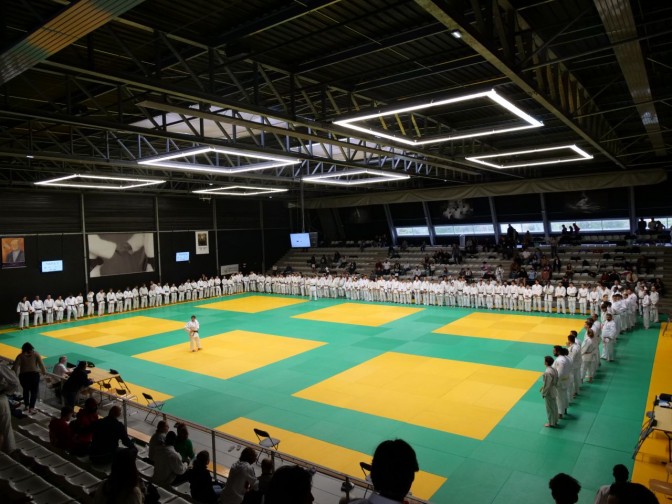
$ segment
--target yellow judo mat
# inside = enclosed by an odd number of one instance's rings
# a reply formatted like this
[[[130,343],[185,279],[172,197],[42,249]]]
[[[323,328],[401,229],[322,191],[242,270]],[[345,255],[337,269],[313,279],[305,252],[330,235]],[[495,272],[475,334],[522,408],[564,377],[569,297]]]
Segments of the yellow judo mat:
[[[414,308],[382,305],[380,304],[369,304],[344,303],[295,316],[292,318],[338,323],[360,325],[375,327],[387,324],[412,314],[423,311],[423,308]]]
[[[200,308],[238,312],[245,313],[257,313],[307,302],[305,299],[296,299],[284,297],[249,296],[245,297],[196,306]]]
[[[541,373],[445,359],[388,352],[296,393],[296,397],[392,419],[416,425],[482,440],[538,379]]]
[[[254,443],[258,441],[252,429],[257,428],[265,430],[273,437],[281,440],[279,447],[281,451],[301,459],[313,462],[328,468],[362,479],[363,475],[359,463],[364,462],[371,463],[372,455],[359,452],[270,425],[241,417],[215,428],[220,431]],[[419,471],[415,476],[415,480],[411,489],[412,494],[422,499],[429,499],[447,479],[424,471]]]
[[[44,331],[40,334],[91,347],[99,347],[185,328],[185,323],[176,321],[144,316],[136,316],[121,319],[49,331]]]
[[[239,330],[235,330],[200,340],[204,349],[198,352],[190,352],[186,334],[184,343],[135,355],[133,357],[180,369],[221,379],[227,379],[308,351],[326,344],[322,342]]]
[[[640,449],[634,463],[632,481],[640,483],[648,487],[650,479],[668,481],[669,477],[665,465],[670,459],[668,438],[662,431],[654,431],[649,436]],[[670,363],[670,355],[672,355],[672,329],[665,331],[661,326],[652,372],[648,397],[646,404],[646,410],[651,410],[654,399],[659,393],[670,393],[672,381],[672,367]],[[643,416],[642,424],[649,420]]]
[[[583,327],[585,318],[564,318],[475,312],[465,316],[434,331],[434,333],[481,338],[495,339],[528,343],[536,343],[550,345],[564,345],[570,330],[580,331]]]

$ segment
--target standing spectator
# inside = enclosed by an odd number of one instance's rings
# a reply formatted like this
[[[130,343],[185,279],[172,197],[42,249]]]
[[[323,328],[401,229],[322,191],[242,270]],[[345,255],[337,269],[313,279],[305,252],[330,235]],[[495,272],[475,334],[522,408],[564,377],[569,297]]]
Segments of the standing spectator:
[[[18,374],[19,380],[23,389],[23,400],[25,408],[29,414],[35,413],[35,406],[39,390],[40,374],[45,375],[46,370],[39,354],[35,352],[32,344],[27,342],[22,345],[22,351],[15,360],[13,367],[14,371]]]
[[[241,504],[248,490],[254,489],[257,479],[252,464],[254,464],[256,459],[256,454],[254,449],[247,447],[242,450],[239,460],[232,465],[226,484],[220,498],[220,504]],[[268,500],[266,504],[271,503]]]

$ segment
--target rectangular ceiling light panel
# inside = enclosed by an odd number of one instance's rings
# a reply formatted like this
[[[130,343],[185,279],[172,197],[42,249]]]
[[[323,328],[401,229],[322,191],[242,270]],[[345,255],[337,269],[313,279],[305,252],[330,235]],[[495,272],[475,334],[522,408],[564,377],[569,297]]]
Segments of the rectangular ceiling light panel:
[[[217,147],[197,147],[197,148],[172,152],[138,161],[140,165],[187,171],[208,173],[233,174],[244,172],[264,170],[272,168],[298,164],[301,160],[287,156],[274,155],[252,152],[232,147],[223,148]],[[175,161],[209,153],[213,153],[261,160],[261,162],[246,164],[234,167],[223,167],[204,163]]]
[[[405,174],[392,173],[378,170],[363,169],[361,170],[349,170],[318,175],[306,176],[301,179],[305,182],[320,184],[341,185],[345,186],[362,185],[374,183],[389,182],[399,180],[405,180],[411,177]],[[360,176],[364,174],[364,177],[358,178],[350,178]]]
[[[466,157],[467,160],[497,169],[505,169],[534,166],[555,164],[582,161],[592,159],[594,157],[574,144],[562,146],[518,151],[510,151],[487,155],[479,156]]]
[[[351,129],[409,145],[418,146],[434,143],[505,133],[543,126],[543,123],[537,120],[500,95],[493,89],[486,92],[475,93],[463,96],[434,101],[428,103],[386,110],[369,114],[356,116],[351,118],[334,121],[335,124]],[[506,110],[523,121],[518,125],[484,126],[480,128],[463,131],[456,131],[440,135],[422,138],[412,138],[407,136],[392,134],[360,124],[364,121],[418,111],[429,111],[433,108],[475,100],[486,98],[494,104]]]
[[[198,194],[233,196],[249,196],[278,193],[287,192],[287,189],[283,188],[260,187],[250,186],[229,186],[227,187],[220,187],[193,191],[191,192]]]
[[[116,190],[124,190],[160,184],[166,182],[163,180],[155,180],[134,178],[110,176],[106,176],[79,174],[75,174],[52,179],[36,182],[35,185],[58,187]]]

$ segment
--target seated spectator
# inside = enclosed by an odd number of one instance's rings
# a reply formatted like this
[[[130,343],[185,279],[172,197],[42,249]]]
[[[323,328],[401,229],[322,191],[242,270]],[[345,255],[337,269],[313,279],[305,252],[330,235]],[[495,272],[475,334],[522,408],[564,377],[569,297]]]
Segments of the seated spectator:
[[[80,361],[62,386],[62,392],[64,404],[74,408],[77,397],[81,390],[92,385],[93,383],[89,378],[86,368],[86,361]]]
[[[200,504],[213,504],[217,503],[218,498],[222,491],[222,487],[213,481],[210,471],[208,467],[210,463],[210,457],[208,451],[200,451],[194,460],[192,469],[189,473],[190,492],[193,499]]]
[[[629,474],[628,468],[621,464],[618,464],[613,467],[612,475],[613,474],[615,484],[624,483],[628,482]],[[608,485],[604,485],[599,488],[594,501],[595,504],[608,504],[609,498],[610,489],[613,485],[609,484]]]
[[[159,486],[177,485],[188,480],[186,473],[188,465],[182,461],[181,457],[175,449],[175,443],[178,435],[175,432],[171,431],[166,434],[164,445],[157,447],[155,451],[154,470],[152,481]]]
[[[56,396],[60,398],[62,389],[63,381],[69,377],[71,370],[67,366],[67,356],[61,356],[58,361],[56,365],[53,367],[52,374],[56,375],[59,379],[58,380],[54,380],[51,386]]]
[[[312,474],[307,470],[298,466],[283,466],[276,471],[271,480],[267,490],[264,496],[264,504],[311,504],[314,500],[312,493]]]
[[[97,410],[98,404],[93,397],[89,397],[85,402],[84,407],[78,411],[74,420],[70,423],[70,427],[74,434],[72,452],[77,455],[82,455],[87,454],[93,437],[93,426],[99,419]]]
[[[98,486],[92,500],[92,504],[143,504],[144,500],[144,488],[136,466],[136,451],[125,449],[117,452],[114,456],[109,477]]]
[[[625,482],[619,482],[611,485],[609,490],[608,499],[609,504],[658,504],[659,502],[654,493],[643,485],[637,483]]]
[[[169,430],[169,426],[167,422],[163,420],[158,422],[155,433],[152,435],[148,444],[148,458],[150,462],[154,463],[157,448],[165,444],[165,437]]]
[[[360,504],[377,502],[379,500],[387,504],[402,503],[410,490],[415,477],[415,473],[419,470],[416,454],[412,447],[401,439],[383,441],[376,449],[373,458],[370,476],[375,492],[379,495],[374,494],[368,499],[352,501]]]
[[[192,442],[189,438],[188,430],[186,425],[182,423],[178,423],[175,427],[176,427],[177,438],[175,444],[175,450],[179,453],[182,458],[182,461],[189,463],[194,459],[195,455]]]
[[[556,504],[574,504],[578,501],[578,497],[581,487],[577,480],[570,476],[564,473],[559,473],[549,481],[549,486],[553,498]]]
[[[220,504],[241,504],[248,490],[255,488],[257,481],[253,466],[256,460],[256,453],[254,449],[247,447],[242,450],[239,460],[232,465],[226,484],[220,496]]]
[[[61,410],[60,417],[52,419],[49,424],[49,436],[51,445],[57,448],[68,451],[72,449],[74,434],[69,425],[70,420],[73,414],[73,409],[68,406],[64,406]]]
[[[275,469],[273,460],[268,458],[264,458],[261,462],[261,474],[258,480],[258,492],[263,495],[267,490],[270,482],[273,476]]]
[[[57,364],[53,366],[52,374],[53,374],[61,378],[67,378],[71,374],[71,370],[67,366],[67,356],[60,356]]]
[[[126,429],[123,423],[119,421],[122,412],[120,407],[115,405],[109,411],[107,417],[94,423],[92,440],[89,452],[90,459],[93,464],[102,465],[110,463],[113,461],[115,453],[119,450],[119,441],[128,448],[137,451],[133,443],[128,436]]]

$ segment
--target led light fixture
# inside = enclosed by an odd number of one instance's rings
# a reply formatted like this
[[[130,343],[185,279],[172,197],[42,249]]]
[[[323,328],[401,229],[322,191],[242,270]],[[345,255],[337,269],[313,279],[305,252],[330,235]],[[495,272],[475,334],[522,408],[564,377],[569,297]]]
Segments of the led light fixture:
[[[306,176],[302,178],[302,181],[320,184],[342,185],[347,186],[386,182],[409,179],[410,175],[393,173],[378,170],[363,169],[359,170],[350,170],[317,175]],[[373,175],[369,177],[353,179],[345,179],[341,177],[359,176],[357,175]]]
[[[96,189],[121,190],[131,189],[160,184],[166,182],[163,180],[154,180],[123,177],[80,174],[75,174],[52,179],[36,182],[35,185],[65,187]],[[99,183],[93,183],[96,181],[102,181]]]
[[[273,155],[251,152],[233,147],[198,147],[192,149],[176,151],[138,161],[140,165],[159,167],[179,170],[209,173],[232,174],[267,169],[301,163],[301,160],[289,156]],[[221,167],[208,164],[180,162],[173,161],[180,159],[209,153],[214,153],[263,160],[258,163],[247,164],[236,167]]]
[[[466,157],[466,160],[499,169],[504,169],[533,166],[573,162],[593,159],[593,156],[575,145],[560,146],[519,151],[513,151],[501,152],[494,154],[479,156]],[[498,164],[494,162],[485,161],[486,159],[503,158],[509,158],[513,156],[550,152],[562,151],[567,150],[572,151],[575,155],[571,157],[557,157],[550,159],[542,159],[538,161],[521,161],[507,162]]]
[[[535,119],[506,99],[493,90],[477,93],[395,109],[391,109],[369,114],[357,116],[351,118],[334,121],[335,124],[355,130],[409,145],[419,146],[434,143],[505,133],[543,126],[543,123]],[[391,134],[365,126],[361,126],[355,123],[387,116],[418,111],[451,104],[464,102],[482,98],[486,98],[523,120],[523,124],[515,126],[487,127],[459,132],[455,132],[423,138],[411,138],[401,135]]]
[[[460,39],[462,38],[462,34],[459,29],[454,29],[449,32],[452,37],[456,39]]]
[[[192,191],[193,193],[200,194],[214,195],[237,196],[249,196],[287,192],[289,189],[281,188],[262,187],[246,186],[230,186],[226,187],[220,187],[200,190]]]

